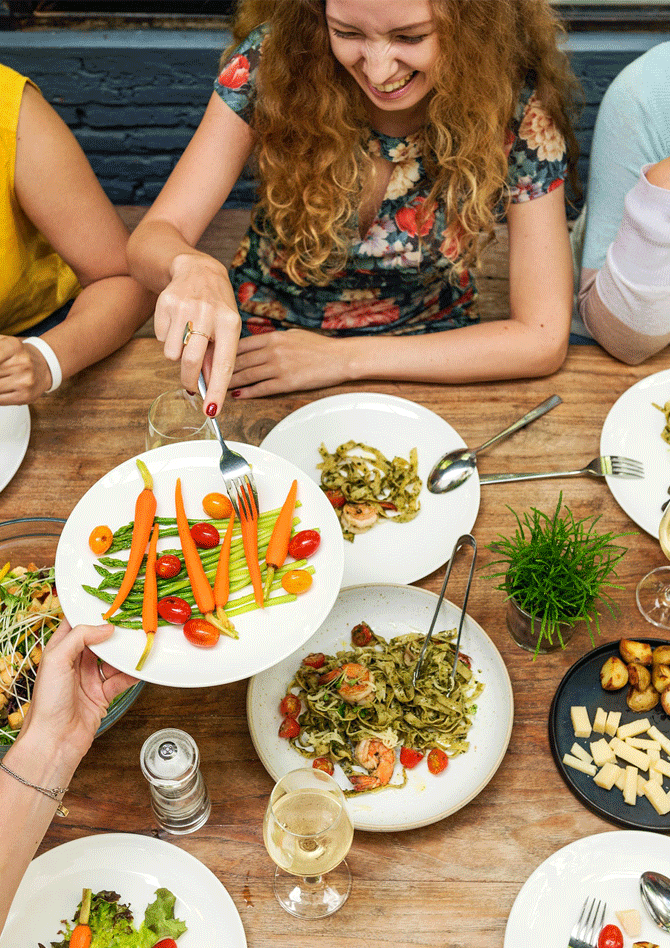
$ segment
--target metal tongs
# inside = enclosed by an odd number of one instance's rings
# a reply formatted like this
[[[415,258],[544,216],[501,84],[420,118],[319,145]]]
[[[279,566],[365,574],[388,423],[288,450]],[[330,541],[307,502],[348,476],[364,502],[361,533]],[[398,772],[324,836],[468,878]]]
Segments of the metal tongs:
[[[474,537],[470,534],[466,534],[459,537],[455,545],[447,566],[446,573],[429,629],[417,661],[412,678],[412,683],[415,687],[419,677],[422,665],[444,597],[456,553],[463,545],[469,545],[473,551],[470,569],[461,612],[456,641],[454,659],[450,677],[449,694],[453,689],[455,682],[455,675],[459,654],[461,635],[473,576],[477,553],[477,546]]]

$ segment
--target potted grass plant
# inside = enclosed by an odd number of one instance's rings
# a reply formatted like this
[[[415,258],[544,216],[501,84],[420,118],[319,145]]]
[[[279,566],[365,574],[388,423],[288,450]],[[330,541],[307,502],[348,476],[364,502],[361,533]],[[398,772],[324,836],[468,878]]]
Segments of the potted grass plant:
[[[616,567],[627,549],[615,541],[632,534],[601,533],[596,529],[600,516],[577,519],[567,505],[562,504],[562,492],[552,515],[533,508],[521,517],[509,507],[518,524],[513,536],[500,536],[487,547],[499,557],[490,565],[502,567],[487,578],[500,578],[498,588],[506,593],[508,602],[507,619],[508,630],[517,644],[537,654],[564,648],[579,622],[584,622],[594,645],[593,630],[600,634],[599,618],[601,605],[615,615],[616,606],[608,590],[623,588],[615,583]]]

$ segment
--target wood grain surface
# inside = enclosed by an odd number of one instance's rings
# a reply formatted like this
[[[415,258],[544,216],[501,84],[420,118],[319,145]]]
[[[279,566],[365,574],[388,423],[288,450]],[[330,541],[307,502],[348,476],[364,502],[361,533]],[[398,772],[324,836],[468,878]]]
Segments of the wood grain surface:
[[[490,635],[507,665],[514,689],[515,717],[510,747],[496,775],[476,799],[452,816],[436,824],[409,832],[384,834],[356,832],[348,861],[354,877],[352,895],[342,910],[329,920],[307,923],[290,918],[275,902],[271,884],[273,868],[262,842],[262,818],[272,782],[254,752],[245,718],[246,681],[216,688],[180,690],[148,685],[123,719],[96,741],[76,774],[66,800],[70,816],[53,822],[39,852],[87,834],[112,831],[159,835],[196,856],[221,878],[240,912],[250,948],[309,946],[336,948],[361,946],[502,948],[507,918],[516,896],[531,872],[554,851],[578,838],[617,829],[585,809],[564,784],[555,767],[548,743],[547,720],[551,699],[564,673],[590,646],[587,634],[578,632],[563,651],[537,659],[515,645],[506,629],[503,596],[486,577],[486,565],[494,558],[485,545],[515,526],[509,505],[521,513],[533,505],[551,512],[560,492],[577,516],[601,515],[604,530],[638,530],[614,500],[604,480],[581,478],[484,486],[474,533],[481,553],[468,611]],[[135,338],[122,350],[31,406],[32,430],[28,452],[16,476],[0,495],[0,521],[20,516],[67,516],[84,492],[113,466],[144,450],[144,429],[148,406],[158,393],[178,385],[178,368],[164,360],[160,344],[150,338]],[[595,346],[572,346],[564,369],[549,379],[447,387],[374,382],[355,387],[409,398],[431,409],[451,423],[470,446],[476,446],[554,392],[564,403],[514,437],[480,456],[480,472],[578,467],[599,453],[600,430],[612,404],[632,383],[667,366],[664,353],[637,368],[620,365]],[[139,752],[145,737],[164,725],[183,727],[197,740],[213,805],[209,823],[190,837],[171,837],[158,831],[151,818],[148,787],[139,769]],[[634,590],[639,576],[665,561],[655,538],[637,531],[619,568],[620,589],[613,592],[622,614],[617,618],[603,617],[601,641],[654,634],[635,609]],[[245,402],[227,402],[220,419],[225,437],[256,445],[285,415],[318,398],[355,389],[343,387]],[[460,602],[466,577],[454,568],[449,597]],[[438,592],[443,576],[442,568],[416,584]]]

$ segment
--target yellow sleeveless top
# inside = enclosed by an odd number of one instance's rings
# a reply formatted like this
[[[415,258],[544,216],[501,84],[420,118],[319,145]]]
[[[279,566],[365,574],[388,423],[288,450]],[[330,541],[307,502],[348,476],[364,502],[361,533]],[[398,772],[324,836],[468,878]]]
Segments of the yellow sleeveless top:
[[[29,80],[0,63],[0,334],[13,335],[29,329],[78,294],[80,287],[74,272],[58,255],[20,208],[14,189],[17,126],[24,87]]]

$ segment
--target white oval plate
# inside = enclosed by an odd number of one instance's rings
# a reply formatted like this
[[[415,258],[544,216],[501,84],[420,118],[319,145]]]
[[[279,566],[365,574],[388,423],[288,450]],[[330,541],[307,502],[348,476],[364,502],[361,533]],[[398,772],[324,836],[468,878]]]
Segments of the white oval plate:
[[[429,472],[435,463],[445,452],[465,446],[463,439],[442,417],[414,402],[390,395],[367,393],[350,393],[319,399],[293,412],[277,424],[262,441],[262,447],[289,459],[319,484],[321,472],[316,466],[322,460],[318,450],[322,441],[330,452],[349,440],[365,443],[379,450],[390,460],[396,455],[407,459],[412,448],[417,448],[419,474],[424,486],[420,494],[421,510],[414,520],[399,525],[384,519],[367,533],[356,536],[353,543],[345,542],[345,560],[343,585],[380,582],[410,584],[433,572],[449,559],[458,537],[470,531],[476,521],[480,500],[479,478],[476,471],[463,485],[451,492],[439,495],[431,494],[425,486]]]
[[[649,941],[667,946],[669,941],[651,921],[643,905],[639,890],[639,876],[648,869],[667,874],[670,857],[670,841],[660,834],[641,831],[613,831],[579,839],[552,854],[532,873],[518,894],[511,911],[505,933],[504,948],[527,948],[532,945],[544,948],[566,948],[571,931],[581,912],[585,899],[592,896],[607,903],[605,924],[618,924],[614,911],[635,909],[640,913],[642,929],[635,941]],[[634,940],[624,936],[627,945]]]
[[[244,456],[253,467],[261,512],[281,506],[294,479],[298,479],[298,515],[302,528],[320,528],[321,544],[309,563],[315,568],[313,587],[294,602],[241,614],[233,619],[240,638],[236,640],[222,635],[214,649],[200,649],[187,642],[180,626],[160,626],[151,653],[139,674],[134,669],[144,646],[143,632],[117,627],[113,636],[93,649],[102,659],[119,669],[151,682],[176,687],[204,687],[236,681],[254,674],[283,659],[306,641],[325,619],[340,591],[343,568],[343,542],[339,521],[322,491],[292,463],[255,446],[229,442],[231,448]],[[100,580],[94,568],[96,558],[88,548],[88,537],[93,527],[104,522],[113,530],[133,520],[136,499],[144,485],[134,457],[122,463],[94,484],[78,503],[63,528],[56,555],[55,578],[64,614],[70,623],[100,624],[105,604],[83,589],[82,584],[98,587]],[[196,441],[164,446],[140,455],[153,475],[158,517],[175,517],[174,493],[177,476],[181,478],[187,516],[205,518],[200,501],[207,493],[222,490],[222,476],[219,469],[220,447],[216,441]],[[179,547],[177,536],[159,542],[159,549]]]
[[[228,892],[216,876],[196,858],[173,844],[151,837],[129,834],[106,834],[85,837],[62,844],[44,853],[31,862],[13,901],[0,942],[0,948],[16,948],[20,945],[50,944],[62,927],[62,919],[71,919],[81,898],[82,889],[86,887],[95,891],[112,890],[121,895],[121,901],[130,905],[136,928],[142,922],[147,905],[154,901],[156,888],[165,887],[176,896],[175,915],[186,923],[187,929],[178,940],[178,948],[202,948],[207,945],[222,948],[246,948],[246,938],[239,914]]]
[[[15,406],[0,406],[0,492],[11,481],[21,464],[26,452],[29,443],[31,427],[30,411],[27,405],[19,405]]]
[[[467,752],[450,760],[447,770],[438,777],[429,773],[425,759],[407,773],[406,787],[347,797],[347,804],[356,829],[376,831],[408,830],[439,821],[457,811],[480,793],[496,772],[504,756],[510,739],[513,719],[513,693],[506,666],[491,639],[471,617],[466,614],[461,641],[461,651],[470,656],[475,676],[486,685],[477,701],[478,709],[468,736],[471,746]],[[380,637],[390,638],[416,631],[427,632],[438,599],[435,594],[415,587],[379,584],[344,588],[330,614],[315,635],[296,653],[250,681],[247,693],[247,717],[252,740],[263,765],[275,781],[294,768],[312,765],[277,734],[280,723],[279,704],[303,657],[314,650],[332,654],[351,647],[350,630],[364,619]],[[456,628],[461,609],[446,599],[442,604],[436,630]],[[343,788],[351,788],[347,778],[338,766],[334,774]]]
[[[616,454],[639,460],[644,464],[644,478],[632,479],[607,477],[607,484],[614,498],[627,515],[641,528],[657,538],[661,516],[661,505],[667,499],[670,482],[670,446],[660,437],[665,425],[664,414],[653,403],[663,406],[670,398],[670,370],[664,370],[640,380],[619,397],[608,413],[601,433],[600,454]]]

